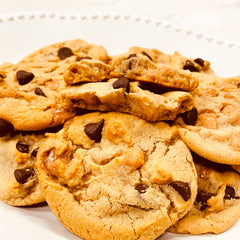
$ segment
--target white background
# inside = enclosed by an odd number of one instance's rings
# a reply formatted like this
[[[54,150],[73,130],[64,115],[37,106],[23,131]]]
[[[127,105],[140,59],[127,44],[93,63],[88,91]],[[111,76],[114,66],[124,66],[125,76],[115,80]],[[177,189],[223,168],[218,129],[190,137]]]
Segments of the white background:
[[[240,17],[240,0],[40,0],[36,1],[32,0],[0,0],[0,14],[4,14],[12,12],[27,11],[57,11],[61,12],[65,11],[70,12],[82,12],[86,11],[105,12],[119,12],[150,16],[166,20],[171,23],[197,30],[200,33],[206,33],[214,37],[219,39],[219,41],[223,40],[230,43],[240,43],[240,33],[239,29]]]

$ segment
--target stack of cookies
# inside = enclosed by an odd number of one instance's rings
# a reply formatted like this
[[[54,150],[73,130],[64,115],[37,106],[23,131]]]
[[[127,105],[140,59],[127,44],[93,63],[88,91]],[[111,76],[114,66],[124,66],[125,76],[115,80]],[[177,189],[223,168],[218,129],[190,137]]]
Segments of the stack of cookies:
[[[46,201],[60,222],[71,231],[85,240],[98,239],[145,239],[154,240],[167,230],[176,233],[200,234],[205,233],[221,233],[233,225],[240,216],[240,166],[240,77],[222,78],[215,75],[208,62],[200,58],[190,59],[176,53],[172,55],[165,54],[155,49],[132,47],[127,53],[115,56],[109,56],[104,48],[78,39],[55,44],[39,49],[15,64],[4,63],[0,68],[0,199],[11,206],[23,206],[32,205]]]

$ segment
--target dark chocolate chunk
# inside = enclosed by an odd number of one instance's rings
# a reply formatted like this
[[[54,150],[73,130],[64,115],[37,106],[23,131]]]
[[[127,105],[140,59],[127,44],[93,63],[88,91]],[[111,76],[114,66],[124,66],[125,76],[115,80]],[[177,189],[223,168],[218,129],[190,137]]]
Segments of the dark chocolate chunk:
[[[6,136],[7,134],[13,132],[14,129],[13,125],[9,122],[1,118],[0,119],[0,137]]]
[[[16,76],[18,81],[20,85],[24,85],[29,83],[30,82],[31,82],[34,77],[34,74],[32,72],[28,72],[23,70],[20,70],[16,72]]]
[[[34,158],[37,156],[37,153],[39,149],[39,147],[35,148],[31,153],[31,157]]]
[[[100,141],[102,137],[102,131],[104,124],[104,120],[103,118],[100,122],[96,123],[91,123],[86,125],[84,129],[85,132],[90,139],[95,141],[96,143],[100,142]]]
[[[91,57],[87,56],[85,57],[78,57],[77,56],[76,61],[80,61],[86,59],[90,59],[88,60],[93,59]]]
[[[17,142],[16,147],[19,152],[25,153],[29,153],[29,146],[24,140],[21,139]]]
[[[170,186],[172,186],[181,196],[185,201],[188,201],[190,199],[191,195],[191,190],[189,184],[190,183],[179,181],[175,181],[171,183],[170,182]]]
[[[231,186],[226,186],[225,192],[224,199],[230,200],[231,199],[239,199],[240,197],[238,196],[236,196],[236,194],[235,189]]]
[[[189,60],[187,60],[184,65],[183,68],[184,70],[188,70],[192,72],[198,72],[199,71],[197,67],[194,66],[194,63]]]
[[[36,88],[35,89],[35,94],[38,95],[46,97],[46,96],[42,90],[42,89],[38,87]]]
[[[213,196],[215,196],[215,194],[208,192],[203,191],[199,191],[196,198],[196,201],[201,203],[200,210],[203,211],[205,210],[208,205],[207,204],[208,199]]]
[[[0,73],[0,78],[4,78],[5,77],[1,74]]]
[[[132,58],[129,62],[128,68],[130,69],[128,70],[132,70],[133,68],[133,66],[135,62],[134,58],[133,60]]]
[[[26,183],[29,178],[34,175],[34,169],[32,168],[29,168],[25,169],[16,169],[14,172],[15,179],[16,179],[18,183],[22,184]]]
[[[144,51],[141,53],[146,56],[152,61],[152,58]]]
[[[127,93],[129,93],[130,89],[130,86],[129,79],[125,77],[122,77],[118,78],[115,82],[114,81],[112,85],[114,89],[124,88]]]
[[[127,59],[134,58],[132,57],[137,57],[137,55],[135,54],[130,54]]]
[[[196,108],[194,106],[191,111],[184,112],[182,115],[183,120],[185,124],[194,126],[196,124],[198,117],[198,112]]]
[[[63,60],[73,55],[73,53],[71,49],[67,47],[63,47],[59,49],[57,55],[58,53],[59,58],[62,60]]]
[[[197,195],[196,201],[199,202],[203,203],[201,204],[206,204],[208,199],[213,196],[214,196],[214,194],[209,192],[201,191],[199,191]]]
[[[200,58],[197,58],[193,61],[198,64],[202,67],[204,66],[204,60]]]
[[[136,190],[141,194],[145,193],[148,187],[145,185],[141,183],[139,185],[138,183],[135,187]]]

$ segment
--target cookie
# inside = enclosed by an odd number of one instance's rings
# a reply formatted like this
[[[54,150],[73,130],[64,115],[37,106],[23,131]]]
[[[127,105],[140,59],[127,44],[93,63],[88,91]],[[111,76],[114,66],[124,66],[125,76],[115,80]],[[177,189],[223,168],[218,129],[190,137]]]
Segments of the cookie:
[[[79,39],[53,44],[42,48],[34,52],[20,61],[17,65],[9,64],[3,64],[0,68],[0,117],[13,125],[16,130],[23,130],[32,131],[39,130],[63,124],[68,119],[74,116],[75,112],[70,102],[67,102],[61,99],[60,91],[66,86],[63,78],[63,74],[70,63],[80,62],[85,59],[93,59],[92,61],[104,62],[108,62],[108,56],[106,50],[101,46],[93,45]],[[17,109],[15,106],[19,106]]]
[[[0,117],[13,125],[16,130],[23,130],[32,131],[39,130],[63,124],[68,119],[74,116],[75,112],[70,101],[68,102],[61,99],[60,90],[67,86],[62,77],[64,66],[60,63],[28,63],[16,64],[18,65],[8,64],[3,64],[0,68],[0,73],[3,77],[2,81],[0,81]]]
[[[102,62],[98,60],[89,59],[85,59],[77,63],[73,63],[69,65],[65,71],[63,76],[66,83],[68,84],[72,84],[88,82],[99,82],[109,78],[111,69],[111,66]]]
[[[188,214],[172,227],[169,230],[176,233],[185,233],[194,234],[213,233],[218,234],[225,231],[233,225],[240,217],[240,175],[237,173],[228,165],[219,164],[208,161],[194,154],[193,157],[198,175],[198,192],[196,200],[193,207]]]
[[[184,113],[177,121],[179,125],[179,132],[181,137],[191,150],[203,157],[209,160],[220,163],[236,165],[240,164],[240,87],[240,77],[224,78],[214,77],[216,78],[209,79],[200,82],[200,86],[192,92],[194,104],[194,108],[189,112]]]
[[[82,108],[91,110],[108,111],[115,111],[129,113],[140,117],[146,120],[154,121],[167,120],[174,120],[178,114],[191,110],[193,106],[192,97],[189,93],[181,91],[177,91],[165,92],[169,90],[160,87],[154,84],[132,81],[124,77],[111,79],[107,82],[90,83],[68,87],[62,91],[62,96],[68,100],[72,101],[74,107]]]
[[[190,209],[195,199],[197,190],[196,173],[189,150],[178,137],[176,127],[171,127],[167,124],[162,122],[154,123],[149,123],[135,116],[121,113],[100,113],[96,112],[76,117],[68,121],[60,132],[49,136],[39,149],[37,160],[37,166],[41,188],[51,209],[64,226],[85,240],[92,239],[151,239],[155,239],[180,218],[184,216]]]
[[[122,64],[127,64],[133,68],[133,62],[138,61],[141,66],[137,66],[133,73],[128,72],[128,77],[141,81],[154,82],[160,85],[187,90],[196,88],[197,80],[192,84],[185,82],[187,78],[182,71],[182,75],[176,70],[175,72],[173,69],[192,71],[192,77],[195,78],[194,75],[198,78],[202,76],[196,73],[203,73],[207,75],[213,75],[214,73],[210,67],[210,63],[200,58],[193,59],[187,58],[176,52],[173,55],[165,54],[156,49],[151,49],[136,47],[132,47],[127,54],[125,54],[113,57],[112,64],[106,64],[100,61],[91,59],[85,59],[80,62],[76,62],[69,65],[69,66],[64,74],[64,80],[69,84],[73,84],[81,82],[98,82],[109,78],[110,74],[115,77],[124,76],[124,74],[118,72],[116,65]],[[141,59],[143,56],[147,57],[151,62],[160,67],[162,71],[158,70],[148,62],[144,64],[145,58]],[[173,83],[173,77],[180,78],[183,78]],[[171,78],[172,83],[167,83],[167,78]],[[149,67],[153,71],[147,73]],[[147,76],[142,76],[145,72]],[[189,84],[189,88],[185,86]],[[169,67],[164,67],[165,64]],[[135,73],[135,76],[130,75]],[[126,69],[126,66],[122,67]],[[157,76],[151,76],[155,74]],[[174,76],[168,76],[170,75],[176,75]],[[180,87],[179,83],[182,84]],[[157,78],[157,80],[153,79]]]
[[[74,39],[76,40],[71,40],[52,44],[41,48],[35,51],[22,59],[19,63],[55,63],[60,62],[64,64],[80,61],[84,59],[94,59],[99,60],[105,63],[107,63],[109,59],[107,52],[102,46],[88,43],[80,39]]]
[[[214,74],[213,70],[210,67],[210,62],[201,58],[196,58],[194,59],[186,57],[182,55],[178,52],[174,52],[174,54],[167,54],[160,51],[156,49],[151,49],[139,47],[133,47],[129,49],[129,54],[141,54],[147,56],[150,60],[156,64],[166,64],[170,66],[178,69],[187,70],[195,74],[196,73],[204,73],[210,75]]]
[[[188,91],[194,90],[198,85],[198,77],[193,74],[189,71],[184,70],[163,62],[163,63],[158,60],[144,51],[137,53],[131,53],[136,51],[133,50],[125,54],[120,55],[113,57],[111,63],[112,67],[111,76],[114,77],[125,77],[136,80],[141,81],[154,83],[162,86]]]
[[[0,128],[0,200],[4,201],[4,202],[13,206],[24,206],[36,204],[45,201],[45,199],[41,192],[38,180],[35,166],[36,156],[40,145],[44,140],[46,131],[53,131],[54,129],[37,132],[15,132],[12,128],[5,124],[4,128]],[[0,119],[1,127],[3,126],[3,121],[4,120]]]

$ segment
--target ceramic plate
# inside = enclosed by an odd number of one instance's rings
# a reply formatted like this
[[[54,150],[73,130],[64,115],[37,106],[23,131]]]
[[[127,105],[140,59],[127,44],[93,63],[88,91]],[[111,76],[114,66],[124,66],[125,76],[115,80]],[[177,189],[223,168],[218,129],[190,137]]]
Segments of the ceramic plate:
[[[171,25],[160,20],[141,16],[135,16],[120,14],[95,13],[91,14],[65,14],[41,12],[43,13],[22,13],[11,15],[0,16],[0,31],[1,35],[0,52],[0,63],[7,62],[16,62],[33,51],[45,45],[61,41],[79,38],[86,40],[91,43],[101,44],[108,50],[109,54],[117,54],[127,51],[130,46],[139,46],[159,49],[164,52],[171,53],[178,51],[184,55],[194,58],[200,57],[209,60],[213,69],[218,74],[224,76],[238,75],[240,73],[239,64],[239,56],[240,52],[236,44],[227,44],[222,39],[215,40],[208,36],[203,35],[193,29],[184,29],[180,27]],[[15,239],[22,240],[40,240],[44,239],[55,240],[79,240],[79,238],[67,230],[61,225],[47,206],[32,208],[18,208],[9,206],[0,202],[0,227],[1,231],[0,236],[0,240],[11,240]],[[239,239],[240,231],[240,221],[226,232],[219,235],[208,234],[200,236],[180,235],[167,233],[160,237],[161,240],[181,240],[185,239],[194,240],[207,239],[214,240],[219,240],[228,239],[235,240]]]

